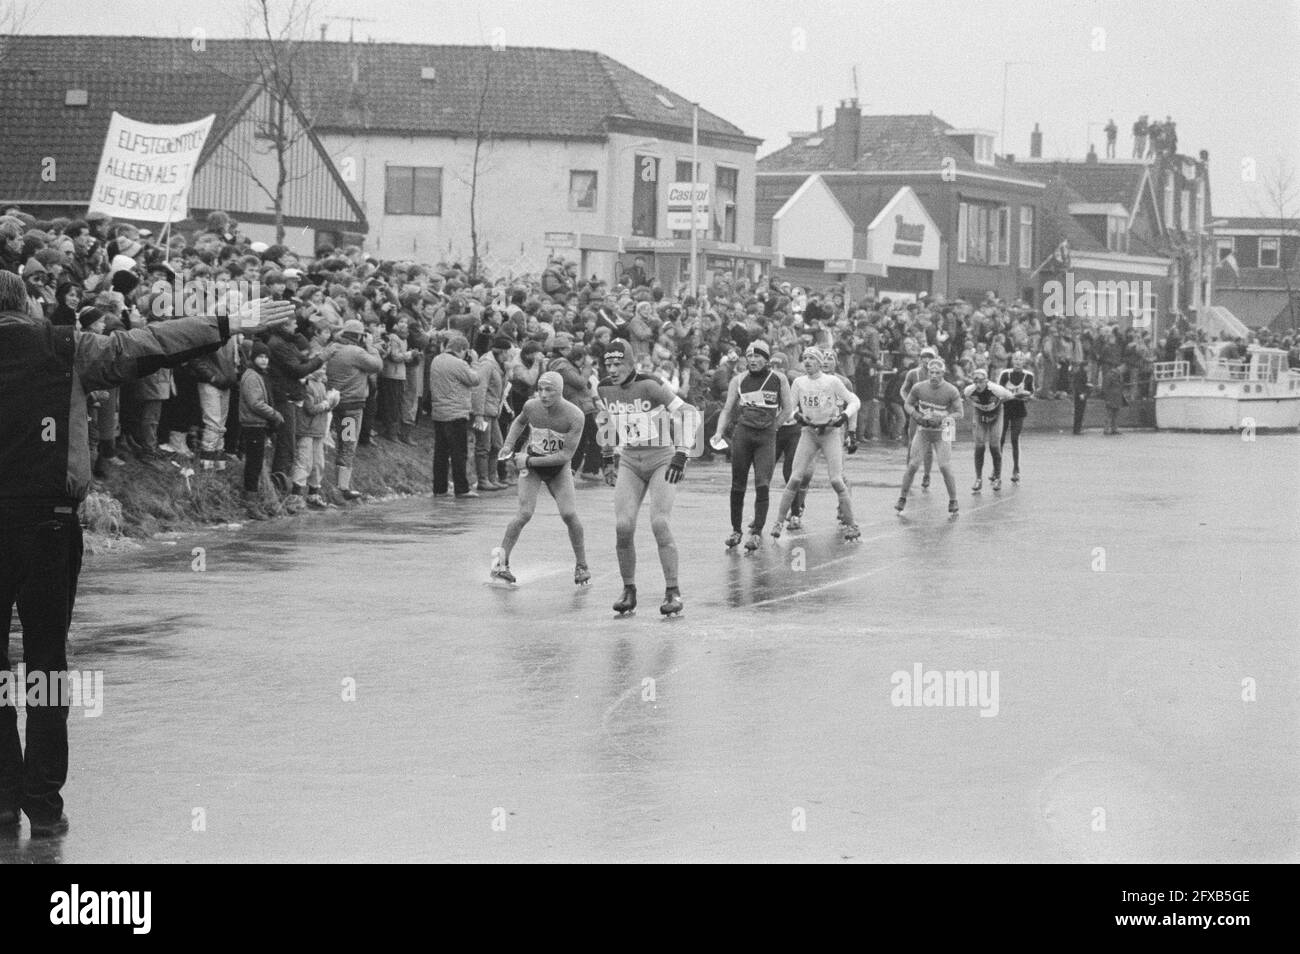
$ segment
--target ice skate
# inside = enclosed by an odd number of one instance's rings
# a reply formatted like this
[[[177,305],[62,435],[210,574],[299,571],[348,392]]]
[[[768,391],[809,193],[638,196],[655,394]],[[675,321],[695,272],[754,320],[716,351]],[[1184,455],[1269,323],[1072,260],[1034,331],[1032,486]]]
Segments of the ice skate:
[[[959,506],[956,499],[950,499],[948,507],[948,511],[950,515],[956,515],[959,511]]]
[[[1017,468],[1013,473],[1011,480],[1014,483],[1019,483],[1021,478],[1020,477],[1020,473]]]
[[[783,522],[779,519],[771,526],[770,533],[773,539],[780,539],[783,529]]]
[[[843,536],[844,542],[854,542],[860,539],[861,533],[857,524],[853,523],[849,523],[844,526]]]
[[[982,478],[978,478],[975,482],[972,487],[972,493],[977,494],[981,492],[983,484]]]
[[[636,586],[632,584],[625,584],[622,594],[619,599],[613,606],[614,611],[621,617],[626,617],[634,614],[637,603],[637,599]]]
[[[729,551],[739,545],[742,541],[742,534],[738,531],[733,531],[728,537],[725,542],[725,546]]]
[[[925,473],[922,478],[921,487],[922,490],[928,490],[930,486],[931,478],[929,473]]]
[[[895,510],[900,514],[904,511],[906,505],[907,499],[905,496],[900,496],[895,506]]]
[[[788,518],[786,526],[790,531],[802,530],[802,520],[800,515],[792,515]]]
[[[668,587],[666,590],[664,600],[660,607],[660,611],[663,616],[667,618],[675,618],[681,615],[683,605],[680,595],[680,591],[678,587]]]
[[[492,562],[490,572],[490,579],[494,582],[498,581],[510,585],[516,584],[516,578],[511,572],[505,557],[505,553],[503,547],[497,547],[492,550]]]
[[[745,540],[745,550],[750,553],[759,549],[761,545],[761,535],[756,531],[752,530]]]
[[[996,492],[1001,490],[1001,481],[1000,477],[994,477],[991,481],[991,489]]]
[[[575,585],[582,586],[589,585],[591,576],[586,563],[576,563],[574,573],[574,581]]]

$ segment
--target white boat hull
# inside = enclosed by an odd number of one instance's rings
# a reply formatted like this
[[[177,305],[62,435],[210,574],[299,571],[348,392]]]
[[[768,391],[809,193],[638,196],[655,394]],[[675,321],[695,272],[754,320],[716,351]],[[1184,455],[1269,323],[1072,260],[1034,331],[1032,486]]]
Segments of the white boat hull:
[[[1155,401],[1156,425],[1158,429],[1210,431],[1234,431],[1246,428],[1257,430],[1300,430],[1300,388],[1294,380],[1266,383],[1247,381],[1222,381],[1193,378],[1158,382]]]

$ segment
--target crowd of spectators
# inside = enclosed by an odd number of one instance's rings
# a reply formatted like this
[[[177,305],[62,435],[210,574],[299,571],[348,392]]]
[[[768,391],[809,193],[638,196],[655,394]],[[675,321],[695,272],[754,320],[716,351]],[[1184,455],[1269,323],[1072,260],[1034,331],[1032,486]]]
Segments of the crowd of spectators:
[[[325,449],[333,447],[333,499],[356,500],[350,481],[361,448],[381,439],[413,446],[426,417],[433,432],[433,492],[466,497],[503,489],[514,480],[496,460],[503,434],[545,370],[560,372],[566,397],[582,409],[589,423],[573,466],[578,474],[595,477],[600,466],[594,397],[604,346],[615,336],[631,341],[640,371],[656,375],[704,413],[707,439],[749,342],[760,337],[796,367],[804,347],[830,349],[862,402],[857,438],[862,441],[904,439],[901,381],[928,345],[947,362],[950,381],[962,388],[980,367],[995,378],[1019,351],[1034,374],[1040,399],[1065,398],[1081,382],[1123,381],[1125,401],[1150,397],[1153,362],[1187,357],[1205,337],[1180,318],[1158,342],[1146,332],[1085,319],[1048,318],[1021,301],[1006,302],[989,293],[982,301],[846,299],[842,285],[810,290],[774,280],[720,278],[698,296],[663,287],[635,264],[615,282],[580,277],[574,264],[554,259],[535,277],[474,276],[459,264],[375,260],[358,247],[320,249],[303,259],[284,246],[249,241],[227,214],[215,212],[195,231],[170,230],[164,244],[144,229],[102,218],[40,220],[11,206],[0,210],[0,266],[24,277],[31,310],[55,323],[101,333],[187,314],[234,308],[253,295],[295,301],[296,320],[115,390],[92,394],[90,414],[99,477],[131,455],[145,461],[195,461],[203,470],[224,470],[231,461],[244,460],[243,490],[251,499],[275,487],[287,510],[330,506]],[[1261,331],[1235,344],[1241,351],[1255,343],[1290,349],[1292,367],[1300,366],[1300,349],[1292,338]]]

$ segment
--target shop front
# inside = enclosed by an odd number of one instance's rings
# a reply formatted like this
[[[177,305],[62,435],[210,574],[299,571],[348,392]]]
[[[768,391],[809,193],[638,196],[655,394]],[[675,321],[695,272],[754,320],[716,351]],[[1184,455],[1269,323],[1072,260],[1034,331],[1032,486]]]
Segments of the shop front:
[[[639,237],[624,237],[618,259],[615,280],[629,272],[645,275],[648,280],[658,279],[665,291],[670,293],[690,283],[691,242],[687,239],[663,239]],[[733,282],[743,279],[755,284],[766,280],[771,270],[773,256],[771,248],[708,240],[696,242],[698,279],[701,285],[709,288],[718,280]]]

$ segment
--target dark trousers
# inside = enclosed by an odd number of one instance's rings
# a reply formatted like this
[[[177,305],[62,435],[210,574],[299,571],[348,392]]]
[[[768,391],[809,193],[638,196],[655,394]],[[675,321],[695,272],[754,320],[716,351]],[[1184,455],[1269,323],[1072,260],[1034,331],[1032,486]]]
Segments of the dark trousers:
[[[450,468],[455,493],[459,495],[470,491],[466,470],[468,455],[468,442],[469,422],[468,418],[449,421],[434,421],[433,490],[435,494],[447,493],[448,487],[448,468]]]
[[[1074,373],[1072,381],[1073,411],[1073,433],[1078,434],[1082,433],[1083,425],[1089,393],[1089,386],[1085,375],[1081,370]]]
[[[381,377],[379,381],[378,404],[379,428],[381,435],[393,440],[397,435],[401,423],[405,381]]]
[[[60,791],[66,781],[68,769],[67,696],[50,680],[67,671],[66,645],[83,553],[82,531],[74,510],[62,516],[52,511],[17,516],[8,512],[0,514],[0,669],[12,680],[8,649],[12,612],[15,602],[23,628],[23,652],[28,686],[36,676],[45,680],[41,699],[28,701],[25,755],[18,736],[16,705],[0,706],[0,809],[21,809],[35,822],[46,823],[58,820],[64,807]],[[10,681],[10,693],[21,691]]]
[[[275,431],[274,445],[271,471],[282,474],[287,478],[291,475],[296,454],[295,416],[296,406],[286,399],[275,402],[275,408],[284,418],[283,423]]]
[[[241,433],[243,439],[244,459],[243,490],[247,493],[258,492],[264,463],[267,431],[266,427],[244,426]]]
[[[588,474],[599,474],[602,461],[602,456],[597,437],[598,428],[596,415],[594,412],[584,415],[584,428],[579,447],[572,460],[572,470],[575,474],[581,471]]]
[[[732,431],[731,447],[732,455],[731,463],[732,477],[730,500],[730,512],[733,531],[740,532],[743,519],[743,503],[751,465],[754,471],[755,501],[755,518],[752,525],[753,532],[760,532],[767,516],[770,480],[775,466],[776,444],[776,432],[751,428],[739,423]]]
[[[379,389],[377,384],[372,381],[369,387],[367,400],[363,411],[361,423],[361,432],[357,443],[362,446],[371,446],[371,433],[375,428],[378,417],[378,399]]]

